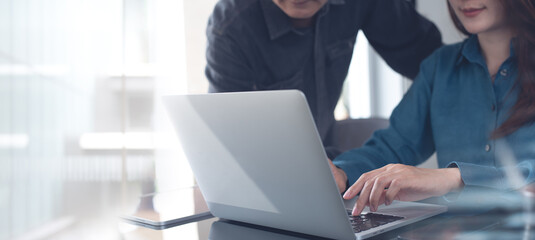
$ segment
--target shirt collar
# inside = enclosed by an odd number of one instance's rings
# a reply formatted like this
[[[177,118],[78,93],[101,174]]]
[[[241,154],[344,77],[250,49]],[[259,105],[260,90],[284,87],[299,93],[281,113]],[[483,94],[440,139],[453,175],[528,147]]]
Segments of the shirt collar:
[[[271,0],[260,0],[262,9],[269,33],[271,41],[293,30],[293,28],[290,17],[289,17]],[[338,5],[345,4],[345,0],[328,0],[328,3],[323,6],[321,10],[316,14],[320,15],[324,15],[328,10],[330,4]]]
[[[486,66],[486,62],[485,61],[479,45],[478,37],[474,34],[475,35],[470,35],[470,36],[465,42],[462,47],[461,54],[458,59],[455,65],[459,65],[465,59],[470,62],[475,63],[481,64],[482,66]],[[512,39],[510,45],[510,55],[508,59],[512,59],[515,55],[514,48],[514,39]]]

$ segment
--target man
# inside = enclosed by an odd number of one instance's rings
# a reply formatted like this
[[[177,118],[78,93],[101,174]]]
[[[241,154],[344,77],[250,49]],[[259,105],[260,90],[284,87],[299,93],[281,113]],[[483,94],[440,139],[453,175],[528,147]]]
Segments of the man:
[[[340,153],[331,143],[332,131],[335,121],[333,113],[340,95],[349,67],[358,30],[363,31],[370,43],[394,70],[410,78],[414,78],[418,71],[420,62],[434,50],[442,45],[439,31],[433,24],[418,14],[410,2],[404,0],[219,0],[210,18],[207,29],[208,38],[206,75],[210,83],[210,92],[244,91],[263,90],[298,89],[305,94],[328,156],[332,159]]]

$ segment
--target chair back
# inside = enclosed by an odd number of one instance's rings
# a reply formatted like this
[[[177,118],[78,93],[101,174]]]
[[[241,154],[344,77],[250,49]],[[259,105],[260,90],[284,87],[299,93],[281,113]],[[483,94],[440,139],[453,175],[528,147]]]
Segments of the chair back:
[[[364,118],[362,119],[349,119],[337,121],[334,127],[334,136],[333,140],[334,144],[337,148],[343,152],[355,148],[362,146],[372,135],[376,130],[387,128],[389,125],[389,120],[382,118]]]

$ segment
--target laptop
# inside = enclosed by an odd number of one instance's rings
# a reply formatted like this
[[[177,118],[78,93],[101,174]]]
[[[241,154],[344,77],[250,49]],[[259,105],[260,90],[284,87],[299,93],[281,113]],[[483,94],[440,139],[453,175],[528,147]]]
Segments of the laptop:
[[[338,190],[328,164],[328,160],[304,95],[298,90],[269,91],[165,96],[163,100],[187,158],[211,213],[216,217],[328,238],[343,239],[362,239],[430,217],[446,211],[445,206],[408,202],[395,202],[389,206],[381,206],[377,212],[371,213],[366,208],[361,216],[353,217],[347,215],[354,202],[344,202]]]

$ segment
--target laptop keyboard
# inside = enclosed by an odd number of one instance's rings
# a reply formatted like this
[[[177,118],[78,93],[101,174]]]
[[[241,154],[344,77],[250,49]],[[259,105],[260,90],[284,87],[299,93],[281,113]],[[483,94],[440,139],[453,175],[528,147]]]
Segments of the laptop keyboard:
[[[403,217],[373,213],[370,212],[365,214],[361,214],[357,216],[352,216],[350,211],[348,211],[348,216],[354,231],[356,233],[364,231],[392,222],[405,218]]]

